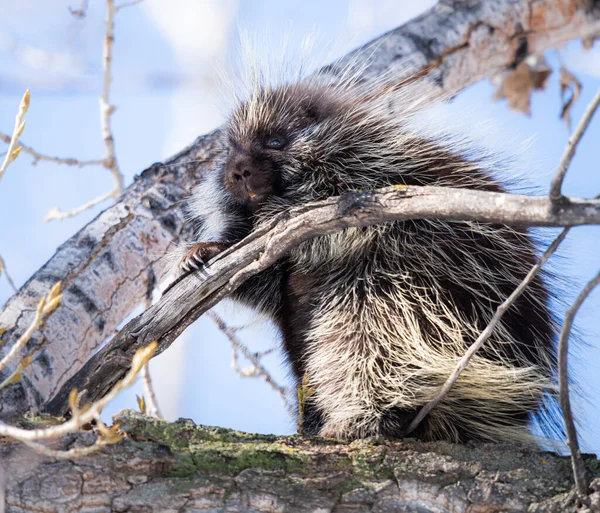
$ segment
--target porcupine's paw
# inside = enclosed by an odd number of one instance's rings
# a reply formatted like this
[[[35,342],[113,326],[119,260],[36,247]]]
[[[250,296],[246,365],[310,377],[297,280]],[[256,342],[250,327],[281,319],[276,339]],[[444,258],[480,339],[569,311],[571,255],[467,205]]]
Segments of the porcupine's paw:
[[[186,274],[203,269],[207,266],[208,261],[229,247],[230,244],[218,242],[203,242],[192,245],[186,252],[179,263],[179,267],[182,274]]]

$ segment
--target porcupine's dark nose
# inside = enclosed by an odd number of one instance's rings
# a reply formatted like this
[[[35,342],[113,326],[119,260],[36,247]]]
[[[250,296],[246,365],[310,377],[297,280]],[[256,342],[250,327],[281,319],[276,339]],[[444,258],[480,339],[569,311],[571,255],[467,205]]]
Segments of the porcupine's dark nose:
[[[241,169],[243,170],[234,171],[233,176],[236,181],[240,181],[244,179],[248,179],[252,174],[250,170],[248,169]]]
[[[228,166],[227,166],[231,177],[233,181],[237,182],[248,181],[252,176],[252,163],[249,157],[243,155],[239,155],[229,159]]]

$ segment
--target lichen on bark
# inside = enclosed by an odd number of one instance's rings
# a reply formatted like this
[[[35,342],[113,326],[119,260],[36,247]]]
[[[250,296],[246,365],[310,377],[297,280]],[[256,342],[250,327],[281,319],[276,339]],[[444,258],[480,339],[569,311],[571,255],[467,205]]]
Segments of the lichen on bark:
[[[529,447],[492,444],[470,444],[466,446],[441,442],[425,443],[409,440],[366,439],[353,442],[295,435],[283,436],[250,434],[223,428],[199,426],[186,419],[171,423],[124,410],[114,419],[127,436],[123,441],[86,457],[65,461],[39,456],[15,442],[0,440],[0,466],[4,471],[6,513],[40,512],[186,512],[338,512],[361,511],[394,512],[488,512],[511,511],[552,512],[586,511],[578,508],[571,491],[572,481],[569,458]],[[590,507],[600,507],[600,466],[597,459],[589,457],[586,464],[593,479]],[[93,434],[84,432],[66,437],[57,443],[60,449],[93,442]]]

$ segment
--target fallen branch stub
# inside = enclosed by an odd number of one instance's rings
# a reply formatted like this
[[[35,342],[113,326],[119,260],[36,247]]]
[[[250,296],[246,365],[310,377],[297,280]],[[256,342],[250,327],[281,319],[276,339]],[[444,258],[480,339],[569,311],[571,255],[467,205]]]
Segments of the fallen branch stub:
[[[323,201],[305,205],[281,216],[214,258],[207,269],[185,276],[174,283],[158,302],[125,326],[117,336],[87,362],[81,370],[70,379],[47,405],[45,411],[55,414],[66,414],[68,394],[73,387],[83,391],[82,401],[93,401],[105,394],[111,386],[125,375],[132,357],[138,348],[154,340],[158,341],[157,355],[163,351],[197,318],[233,291],[249,278],[270,266],[292,248],[311,238],[336,232],[348,227],[355,227],[401,220],[430,218],[460,221],[464,220],[530,226],[571,226],[585,224],[600,224],[600,201],[576,199],[556,210],[548,197],[524,196],[473,190],[436,187],[406,187],[402,186],[329,198]]]

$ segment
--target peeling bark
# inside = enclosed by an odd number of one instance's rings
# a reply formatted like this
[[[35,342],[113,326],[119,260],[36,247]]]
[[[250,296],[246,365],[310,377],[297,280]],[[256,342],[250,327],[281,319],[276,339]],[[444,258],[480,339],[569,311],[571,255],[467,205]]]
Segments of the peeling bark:
[[[0,468],[5,470],[5,513],[54,512],[150,512],[189,513],[202,511],[223,512],[365,512],[430,512],[475,513],[517,511],[566,513],[587,511],[578,509],[570,489],[572,485],[569,458],[512,445],[474,444],[466,446],[443,443],[423,443],[377,439],[349,442],[294,436],[253,435],[226,429],[197,426],[187,419],[170,424],[129,411],[120,413],[116,420],[127,434],[126,440],[86,457],[71,461],[62,461],[40,456],[12,441],[0,441]],[[588,471],[595,476],[589,508],[600,507],[600,482],[597,459],[587,458]],[[91,432],[63,438],[58,445],[63,448],[92,443]]]
[[[176,156],[147,170],[126,190],[121,199],[61,246],[53,257],[9,301],[0,313],[0,325],[8,328],[0,352],[0,357],[29,324],[35,306],[57,280],[64,280],[64,302],[32,339],[28,349],[38,355],[18,383],[0,391],[0,417],[6,418],[10,415],[43,406],[90,357],[144,298],[149,269],[159,278],[163,273],[160,261],[170,244],[181,237],[183,226],[180,203],[197,179],[212,166],[219,151],[216,133],[200,138]],[[388,70],[390,79],[400,82],[416,74],[429,76],[432,87],[441,94],[450,94],[509,67],[528,53],[538,53],[575,38],[590,39],[600,34],[600,14],[594,3],[571,0],[448,0],[439,4],[430,11],[364,47],[362,53],[347,56],[355,60],[369,57],[370,61],[363,74],[366,80]],[[335,74],[338,67],[329,67],[329,72]]]

